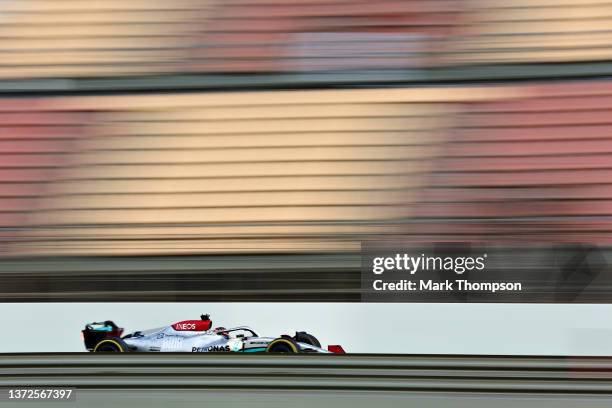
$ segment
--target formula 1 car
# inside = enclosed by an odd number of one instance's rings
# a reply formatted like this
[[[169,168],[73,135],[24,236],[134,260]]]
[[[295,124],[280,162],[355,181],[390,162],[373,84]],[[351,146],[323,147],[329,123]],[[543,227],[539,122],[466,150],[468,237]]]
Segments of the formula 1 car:
[[[319,341],[312,335],[305,332],[296,332],[294,336],[284,335],[275,338],[271,337],[259,337],[251,328],[244,326],[232,328],[217,327],[211,330],[212,324],[209,315],[202,315],[200,320],[184,320],[165,327],[142,331],[138,331],[122,336],[124,330],[111,321],[88,323],[82,333],[86,349],[93,352],[257,352],[280,353],[345,353],[340,345],[331,345],[326,349],[321,348]]]

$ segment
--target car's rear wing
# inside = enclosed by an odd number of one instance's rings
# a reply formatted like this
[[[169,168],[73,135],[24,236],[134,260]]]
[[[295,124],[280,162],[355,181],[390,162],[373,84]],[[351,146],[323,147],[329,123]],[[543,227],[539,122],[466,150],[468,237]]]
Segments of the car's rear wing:
[[[103,322],[94,322],[86,324],[84,330],[82,330],[82,334],[86,350],[92,350],[98,342],[105,338],[112,337],[121,337],[124,329],[119,327],[112,321],[108,320]]]

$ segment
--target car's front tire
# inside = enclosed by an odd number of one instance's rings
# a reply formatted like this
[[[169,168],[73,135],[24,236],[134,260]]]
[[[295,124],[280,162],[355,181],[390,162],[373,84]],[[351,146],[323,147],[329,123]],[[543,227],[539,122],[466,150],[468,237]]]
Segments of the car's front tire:
[[[110,338],[104,339],[97,343],[92,352],[129,352],[129,346],[120,338],[116,337],[114,338]]]
[[[321,345],[318,339],[314,336],[306,332],[296,332],[295,337],[294,335],[294,340],[299,343],[304,343],[321,349]]]

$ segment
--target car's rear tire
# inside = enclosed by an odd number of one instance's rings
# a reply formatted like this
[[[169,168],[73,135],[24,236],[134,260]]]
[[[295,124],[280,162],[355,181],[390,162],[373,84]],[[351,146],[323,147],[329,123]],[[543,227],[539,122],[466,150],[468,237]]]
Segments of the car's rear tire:
[[[296,342],[301,343],[309,344],[310,345],[319,348],[321,348],[321,344],[316,337],[306,332],[296,332],[294,338]]]
[[[116,337],[104,339],[97,343],[92,352],[129,352],[129,347],[121,338]]]
[[[300,351],[298,344],[292,339],[288,337],[282,337],[276,339],[269,343],[266,349],[266,352],[271,353],[299,353]]]

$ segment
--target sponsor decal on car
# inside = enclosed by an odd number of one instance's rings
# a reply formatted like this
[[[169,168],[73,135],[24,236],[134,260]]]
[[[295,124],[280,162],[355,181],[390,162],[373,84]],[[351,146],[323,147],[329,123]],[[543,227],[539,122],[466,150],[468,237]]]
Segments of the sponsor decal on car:
[[[228,345],[230,349],[230,351],[235,352],[237,352],[241,350],[243,346],[243,342],[240,340],[236,339],[232,339],[228,341]]]
[[[192,352],[229,352],[230,350],[230,346],[228,345],[218,345],[220,346],[214,345],[216,346],[200,347],[192,347]]]

